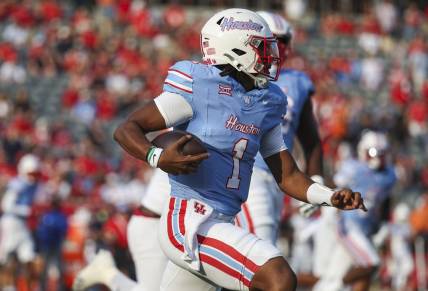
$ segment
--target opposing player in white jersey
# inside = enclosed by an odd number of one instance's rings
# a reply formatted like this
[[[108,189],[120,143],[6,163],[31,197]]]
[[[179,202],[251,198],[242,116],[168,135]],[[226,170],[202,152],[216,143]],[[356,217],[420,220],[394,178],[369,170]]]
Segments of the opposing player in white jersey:
[[[322,183],[322,150],[316,122],[313,114],[311,96],[314,92],[314,87],[308,76],[303,72],[293,69],[283,68],[276,83],[287,96],[287,112],[282,121],[281,133],[288,150],[292,152],[295,139],[297,137],[303,149],[306,162],[306,172],[315,181]],[[283,207],[283,195],[267,165],[260,154],[256,158],[251,180],[248,201],[242,205],[242,210],[237,217],[235,223],[262,238],[276,244],[278,228]],[[279,51],[284,61],[291,51],[292,29],[290,25],[282,16],[264,11],[258,12],[268,24],[272,32],[278,40]]]
[[[20,159],[17,167],[18,175],[9,182],[1,201],[2,215],[0,219],[0,265],[3,275],[9,273],[14,274],[18,270],[9,270],[7,264],[11,258],[11,255],[15,254],[20,264],[22,264],[24,272],[29,272],[30,268],[29,264],[34,260],[35,256],[34,244],[31,233],[27,225],[27,219],[31,213],[33,202],[37,193],[41,189],[41,185],[39,177],[40,169],[40,162],[38,158],[31,154],[27,154]]]
[[[170,68],[164,87],[164,92],[152,102],[133,113],[115,132],[115,138],[124,149],[134,156],[170,173],[171,197],[160,221],[160,240],[162,248],[170,260],[163,276],[161,290],[213,290],[219,286],[234,290],[294,290],[296,285],[295,276],[279,251],[271,244],[262,240],[231,223],[248,193],[250,176],[256,153],[261,151],[281,188],[298,199],[316,204],[334,205],[343,209],[365,208],[359,194],[346,188],[335,192],[312,181],[299,171],[287,150],[280,134],[281,113],[285,113],[286,99],[280,89],[268,81],[277,79],[276,69],[280,66],[276,41],[264,20],[253,12],[243,9],[229,9],[216,14],[207,22],[202,30],[201,43],[205,65],[188,61],[179,62]],[[173,126],[199,136],[209,153],[192,156],[183,156],[180,149],[192,136],[186,136],[164,149],[154,147],[146,138],[146,133]]]
[[[371,238],[374,233],[378,230],[382,220],[382,216],[392,188],[395,184],[396,178],[393,166],[388,161],[388,142],[385,134],[379,132],[369,131],[363,134],[357,148],[358,154],[358,159],[349,159],[341,162],[340,166],[334,178],[334,182],[339,186],[348,186],[361,191],[368,209],[366,213],[354,212],[323,212],[318,230],[315,239],[315,256],[314,273],[322,278],[313,288],[317,291],[330,291],[341,290],[344,284],[353,284],[353,290],[364,291],[369,289],[370,280],[379,264],[380,260]]]

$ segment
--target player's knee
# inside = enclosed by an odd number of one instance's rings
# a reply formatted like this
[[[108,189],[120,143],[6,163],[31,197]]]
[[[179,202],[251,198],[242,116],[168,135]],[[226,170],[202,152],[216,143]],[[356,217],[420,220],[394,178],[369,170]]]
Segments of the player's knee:
[[[289,291],[293,291],[296,290],[297,286],[297,278],[296,274],[289,267],[286,271],[282,272],[280,278],[278,278],[277,283],[277,288],[273,290]]]
[[[297,278],[295,274],[290,267],[284,258],[280,257],[271,260],[264,265],[262,267],[259,272],[258,271],[254,277],[253,287],[257,289],[273,291],[292,291],[296,290],[297,284]]]
[[[272,288],[268,290],[283,291],[292,291],[296,290],[297,286],[297,278],[295,273],[289,268],[280,272],[279,272],[273,276],[273,279],[271,287]]]

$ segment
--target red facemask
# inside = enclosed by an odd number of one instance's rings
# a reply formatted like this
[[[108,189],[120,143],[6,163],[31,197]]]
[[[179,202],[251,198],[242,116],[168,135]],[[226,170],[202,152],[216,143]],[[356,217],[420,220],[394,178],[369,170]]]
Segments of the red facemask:
[[[281,65],[281,59],[279,55],[278,46],[276,38],[268,38],[253,36],[250,40],[250,44],[253,48],[258,56],[257,63],[254,68],[258,73],[268,77],[271,81],[276,81],[278,78]]]

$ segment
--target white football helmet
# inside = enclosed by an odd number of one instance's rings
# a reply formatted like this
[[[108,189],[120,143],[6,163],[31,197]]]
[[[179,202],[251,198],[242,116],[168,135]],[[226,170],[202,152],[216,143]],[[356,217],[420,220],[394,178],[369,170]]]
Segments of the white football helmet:
[[[40,171],[40,162],[39,158],[32,154],[25,154],[19,161],[17,169],[19,175],[24,177],[29,175],[34,174]]]
[[[291,39],[293,35],[292,27],[291,26],[282,16],[278,14],[265,11],[257,11],[257,15],[258,14],[265,20],[273,34],[278,38],[286,37],[289,39]]]
[[[291,47],[291,42],[293,35],[292,27],[281,15],[265,11],[258,11],[257,13],[265,20],[273,34],[277,38],[280,57],[283,63],[288,56]]]
[[[279,56],[277,42],[268,25],[261,16],[256,13],[249,10],[233,8],[221,11],[210,18],[203,27],[201,33],[201,48],[204,62],[213,65],[220,65],[229,64],[237,70],[249,75],[255,81],[255,85],[260,88],[266,87],[269,80],[277,80],[281,61]]]
[[[368,131],[363,134],[357,147],[358,157],[361,161],[365,161],[371,169],[378,169],[386,163],[386,154],[389,147],[388,140],[385,134],[383,133],[372,131]]]

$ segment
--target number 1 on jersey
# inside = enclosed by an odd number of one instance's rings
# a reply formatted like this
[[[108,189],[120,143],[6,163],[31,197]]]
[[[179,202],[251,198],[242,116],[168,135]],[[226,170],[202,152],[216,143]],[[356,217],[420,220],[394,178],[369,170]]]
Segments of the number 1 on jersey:
[[[233,165],[232,174],[228,179],[227,184],[227,188],[235,189],[239,189],[240,181],[241,180],[239,176],[240,172],[240,160],[242,160],[245,151],[247,147],[248,141],[248,140],[244,138],[240,138],[235,144],[233,150]]]

